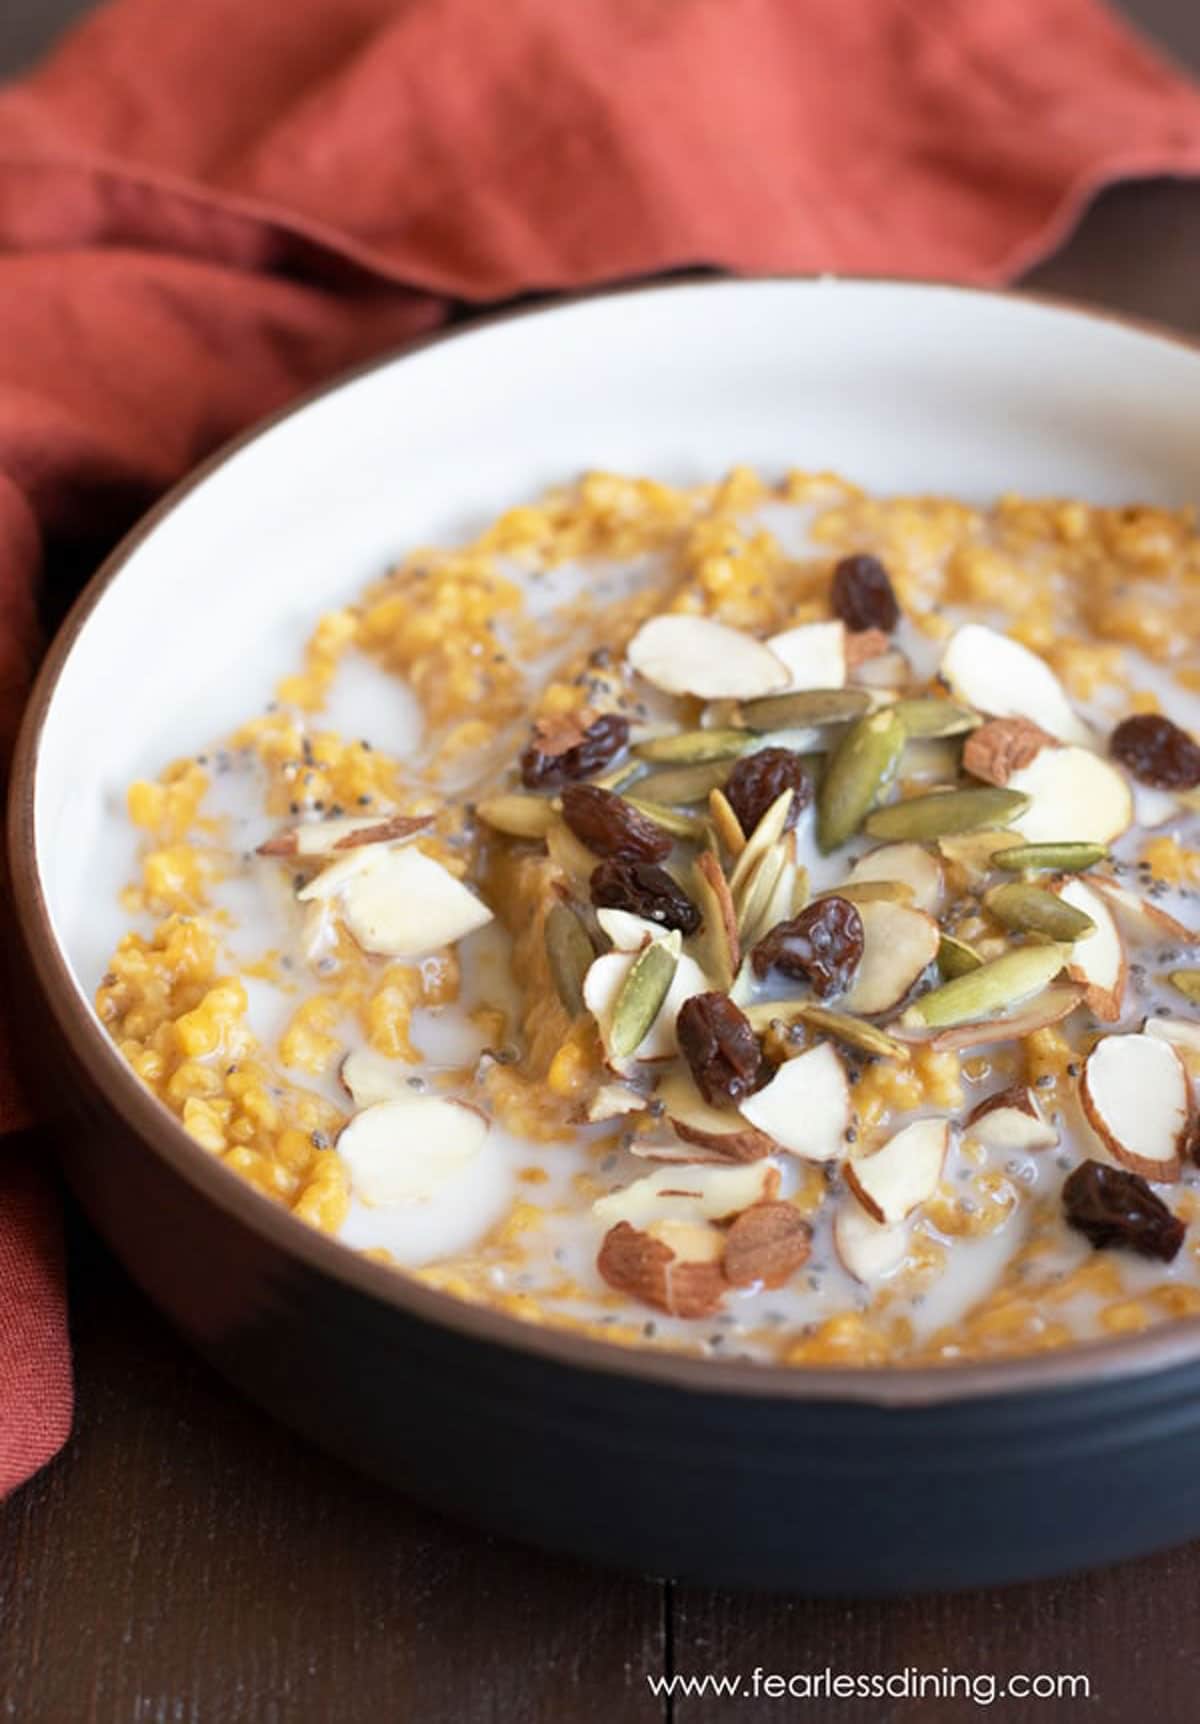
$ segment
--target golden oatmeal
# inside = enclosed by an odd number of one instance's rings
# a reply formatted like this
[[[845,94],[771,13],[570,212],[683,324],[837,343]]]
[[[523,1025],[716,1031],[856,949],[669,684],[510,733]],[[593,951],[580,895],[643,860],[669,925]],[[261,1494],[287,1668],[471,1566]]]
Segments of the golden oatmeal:
[[[132,921],[95,996],[99,1015],[131,1067],[202,1148],[313,1226],[462,1298],[617,1341],[802,1364],[946,1361],[1051,1348],[1200,1311],[1197,1134],[1192,1086],[1200,1068],[1197,811],[1200,807],[1200,541],[1190,512],[1005,497],[988,509],[936,497],[876,498],[831,475],[794,473],[775,485],[739,469],[717,484],[685,489],[601,473],[504,515],[467,548],[415,551],[353,604],[319,619],[298,668],[237,732],[128,791],[140,865],[121,902]]]

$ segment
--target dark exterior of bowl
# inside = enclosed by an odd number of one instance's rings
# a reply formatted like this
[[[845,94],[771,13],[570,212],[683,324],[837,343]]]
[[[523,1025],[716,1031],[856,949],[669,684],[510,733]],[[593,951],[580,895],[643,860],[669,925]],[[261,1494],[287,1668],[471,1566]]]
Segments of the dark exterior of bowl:
[[[203,1153],[140,1084],[83,1003],[57,945],[41,886],[33,813],[38,739],[61,667],[91,608],[139,540],[244,437],[212,459],[159,505],[101,569],[51,649],[26,716],[14,764],[8,835],[29,1066],[40,1073],[68,1178],[100,1232],[183,1335],[250,1398],[327,1449],[429,1504],[503,1534],[613,1564],[705,1583],[844,1595],[887,1594],[1030,1579],[1129,1557],[1200,1535],[1200,1318],[1039,1357],[935,1369],[783,1369],[613,1347],[459,1303],[317,1235]]]
[[[632,1370],[626,1349],[601,1349],[607,1368],[505,1344],[487,1333],[437,1322],[315,1267],[257,1223],[273,1206],[247,1187],[233,1206],[215,1201],[117,1115],[63,1038],[30,970],[35,1009],[26,1020],[48,1094],[57,1102],[64,1171],[90,1217],[145,1291],[207,1359],[252,1400],[329,1451],[434,1507],[503,1535],[624,1567],[716,1585],[860,1596],[1002,1583],[1106,1563],[1200,1535],[1200,1360],[1146,1373],[907,1406],[838,1397],[718,1393]],[[281,1211],[268,1218],[301,1228]]]

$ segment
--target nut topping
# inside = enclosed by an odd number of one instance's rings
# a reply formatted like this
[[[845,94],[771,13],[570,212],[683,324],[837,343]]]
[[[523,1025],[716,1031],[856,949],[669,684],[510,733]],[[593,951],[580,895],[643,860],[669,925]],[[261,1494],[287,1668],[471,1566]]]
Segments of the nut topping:
[[[691,1318],[710,1316],[718,1310],[727,1285],[720,1263],[712,1260],[689,1261],[676,1255],[670,1244],[621,1221],[606,1234],[597,1259],[597,1271],[610,1286],[674,1317]]]
[[[1003,787],[1007,785],[1014,771],[1029,765],[1044,748],[1055,746],[1055,738],[1031,720],[1023,717],[993,718],[969,734],[963,750],[963,767],[972,776],[994,786]]]
[[[760,1284],[769,1289],[781,1288],[807,1259],[811,1248],[811,1228],[791,1203],[776,1201],[756,1204],[735,1219],[726,1236],[723,1263],[725,1277],[733,1286],[744,1287]]]

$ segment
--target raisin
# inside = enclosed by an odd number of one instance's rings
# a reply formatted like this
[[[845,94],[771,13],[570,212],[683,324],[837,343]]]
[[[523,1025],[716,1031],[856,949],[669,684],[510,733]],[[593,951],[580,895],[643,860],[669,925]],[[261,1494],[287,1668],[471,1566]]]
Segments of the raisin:
[[[702,923],[699,909],[670,875],[656,864],[615,857],[600,862],[590,877],[591,900],[595,906],[629,911],[665,928],[678,930],[685,935],[695,933]]]
[[[761,979],[772,967],[791,977],[808,980],[816,994],[823,999],[846,989],[862,957],[864,942],[862,920],[854,904],[836,895],[818,899],[793,918],[776,925],[752,948],[751,959],[753,969]]]
[[[753,1092],[758,1077],[762,1058],[760,1044],[746,1016],[727,996],[717,991],[690,996],[680,1009],[676,1022],[676,1036],[701,1094],[710,1105],[737,1104]]]
[[[624,749],[628,741],[629,721],[619,714],[603,714],[591,721],[574,742],[569,740],[578,730],[567,729],[556,732],[553,726],[538,726],[531,741],[520,757],[522,783],[529,789],[552,789],[585,778],[602,769]],[[568,740],[568,746],[555,748],[554,743]]]
[[[724,793],[745,834],[749,836],[776,799],[789,788],[794,792],[784,831],[794,828],[801,810],[812,800],[812,783],[799,755],[785,748],[768,747],[745,756],[736,763],[725,784]]]
[[[843,558],[835,565],[832,578],[831,601],[834,614],[854,632],[877,629],[890,634],[898,624],[900,612],[890,578],[884,565],[874,556],[861,553]]]
[[[1185,1233],[1185,1224],[1176,1217],[1140,1175],[1093,1160],[1086,1160],[1073,1171],[1063,1186],[1063,1204],[1068,1225],[1083,1233],[1096,1249],[1122,1245],[1144,1256],[1171,1262],[1179,1250]]]
[[[1165,716],[1149,713],[1130,717],[1117,726],[1110,739],[1110,752],[1135,778],[1148,785],[1165,789],[1187,789],[1200,785],[1200,746],[1182,729]]]
[[[562,792],[562,816],[571,831],[594,854],[605,857],[616,856],[650,862],[660,862],[670,853],[674,841],[668,833],[617,795],[598,786],[572,785]]]

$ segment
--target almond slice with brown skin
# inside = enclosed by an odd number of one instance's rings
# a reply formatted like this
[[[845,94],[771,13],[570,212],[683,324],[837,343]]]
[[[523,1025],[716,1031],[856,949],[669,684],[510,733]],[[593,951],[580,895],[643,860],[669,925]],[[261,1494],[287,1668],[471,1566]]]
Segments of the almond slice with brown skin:
[[[986,626],[972,623],[959,627],[948,644],[941,663],[941,674],[955,696],[970,708],[995,717],[1027,718],[1064,742],[1087,744],[1091,739],[1090,732],[1076,714],[1058,678],[1044,660],[1012,638]]]
[[[950,1123],[943,1119],[919,1119],[902,1128],[872,1154],[845,1164],[846,1181],[861,1204],[876,1221],[887,1226],[899,1223],[936,1193],[950,1142]]]
[[[1102,1021],[1116,1021],[1121,1014],[1127,978],[1126,953],[1115,920],[1104,897],[1081,879],[1067,879],[1054,883],[1052,888],[1062,900],[1089,916],[1095,925],[1093,931],[1074,943],[1066,968],[1071,980],[1084,984],[1086,1005]]]
[[[936,957],[941,937],[937,924],[927,912],[887,900],[856,905],[863,929],[863,955],[850,988],[841,1003],[843,1010],[867,1016],[887,1012],[898,1006]]]
[[[623,1117],[631,1113],[645,1110],[648,1105],[648,1098],[628,1085],[615,1082],[601,1084],[589,1101],[586,1111],[586,1117],[589,1123],[597,1123]]]
[[[301,857],[318,857],[377,843],[395,842],[426,829],[433,823],[433,815],[410,816],[398,814],[376,814],[360,817],[334,817],[318,822],[305,823],[277,833],[256,849],[259,856]]]
[[[351,850],[324,869],[297,894],[303,902],[335,899],[346,927],[364,951],[401,958],[420,958],[452,944],[492,921],[492,911],[448,870],[416,848],[369,847]]]
[[[788,690],[831,689],[845,686],[847,670],[847,632],[843,622],[836,620],[803,624],[768,638],[765,644],[788,671]]]
[[[1006,1013],[941,1029],[930,1037],[906,1038],[904,1025],[890,1024],[888,1032],[902,1039],[925,1040],[934,1051],[960,1051],[979,1046],[1020,1041],[1036,1031],[1060,1022],[1082,1003],[1085,991],[1078,984],[1062,983],[1048,986],[1033,999]]]
[[[774,1200],[753,1205],[736,1218],[725,1237],[723,1263],[726,1279],[736,1287],[761,1286],[771,1290],[781,1288],[810,1255],[812,1229],[793,1204]]]
[[[882,1279],[896,1270],[908,1254],[909,1230],[903,1223],[888,1225],[879,1222],[867,1212],[852,1194],[848,1194],[834,1215],[833,1240],[838,1257],[849,1274],[862,1283],[869,1284]]]
[[[1164,938],[1193,944],[1200,942],[1200,927],[1192,929],[1173,917],[1154,901],[1121,885],[1110,877],[1093,873],[1089,877],[1089,886],[1103,895],[1117,912],[1118,919],[1136,938],[1160,940]]]
[[[406,1081],[410,1071],[402,1062],[385,1057],[373,1048],[363,1047],[352,1051],[345,1056],[339,1068],[339,1079],[358,1109],[364,1109],[375,1103],[413,1094]]]
[[[679,1051],[674,1024],[684,1000],[709,988],[709,980],[696,962],[686,954],[680,955],[670,986],[654,1021],[631,1056],[614,1056],[612,1045],[615,1011],[626,979],[640,953],[616,951],[598,956],[589,967],[583,983],[584,1003],[595,1018],[608,1063],[619,1074],[625,1073],[638,1061],[669,1060]],[[668,931],[660,930],[664,938]]]
[[[596,912],[597,923],[610,941],[614,950],[623,953],[636,953],[650,940],[664,937],[670,931],[664,927],[632,912],[613,908],[599,908]]]
[[[810,1161],[830,1161],[846,1154],[846,1135],[851,1119],[850,1088],[843,1062],[830,1042],[822,1042],[781,1066],[767,1085],[739,1106],[743,1118],[785,1150]]]
[[[662,1220],[698,1221],[719,1221],[734,1216],[755,1203],[776,1197],[779,1183],[778,1168],[771,1162],[761,1161],[732,1166],[721,1166],[703,1162],[659,1167],[637,1180],[594,1201],[591,1211],[606,1226],[625,1221],[642,1230]]]
[[[1143,1033],[1168,1043],[1188,1054],[1200,1054],[1200,1022],[1180,1018],[1151,1016],[1146,1019],[1143,1026]]]
[[[727,1284],[718,1256],[685,1256],[682,1252],[707,1250],[707,1235],[713,1234],[719,1252],[722,1239],[715,1229],[699,1230],[688,1224],[676,1224],[665,1239],[621,1220],[606,1233],[597,1258],[597,1272],[610,1287],[671,1316],[692,1320],[713,1315],[720,1307]]]
[[[1150,1180],[1171,1183],[1179,1178],[1182,1144],[1189,1116],[1190,1096],[1186,1069],[1171,1043],[1143,1034],[1109,1035],[1096,1044],[1085,1062],[1080,1088],[1082,1104],[1090,1124],[1112,1156],[1124,1166]]]
[[[1041,750],[1030,764],[1010,774],[1006,788],[1029,796],[1031,805],[1013,820],[1010,828],[1026,843],[1088,842],[1106,845],[1129,829],[1134,813],[1132,793],[1124,775],[1106,759],[1085,747],[1057,746]]]
[[[441,1096],[417,1095],[379,1102],[356,1114],[338,1136],[337,1148],[347,1166],[354,1194],[370,1207],[398,1207],[427,1203],[466,1172],[482,1151],[488,1134],[488,1119],[469,1104]]]
[[[665,693],[691,695],[704,700],[749,699],[784,690],[789,680],[787,669],[769,648],[749,634],[701,616],[670,613],[651,618],[636,632],[627,649],[628,662],[639,675]]]
[[[928,849],[916,842],[899,842],[884,845],[866,853],[855,862],[847,878],[849,883],[878,882],[896,882],[910,889],[914,908],[936,916],[942,900],[943,878],[941,864]]]
[[[1014,1085],[985,1099],[967,1116],[966,1133],[989,1150],[1014,1153],[1043,1150],[1055,1146],[1059,1140],[1058,1130],[1042,1113],[1033,1090],[1027,1085]]]
[[[717,856],[710,851],[704,851],[697,858],[695,864],[695,898],[702,915],[701,955],[717,989],[725,992],[731,987],[742,959],[737,913],[727,879]]]
[[[684,1144],[705,1150],[723,1162],[750,1162],[771,1154],[776,1146],[772,1138],[750,1124],[735,1111],[714,1107],[705,1101],[688,1075],[682,1071],[672,1071],[663,1079],[656,1092],[656,1100],[661,1103],[671,1127]],[[652,1158],[656,1152],[651,1144],[640,1145],[640,1153]]]

